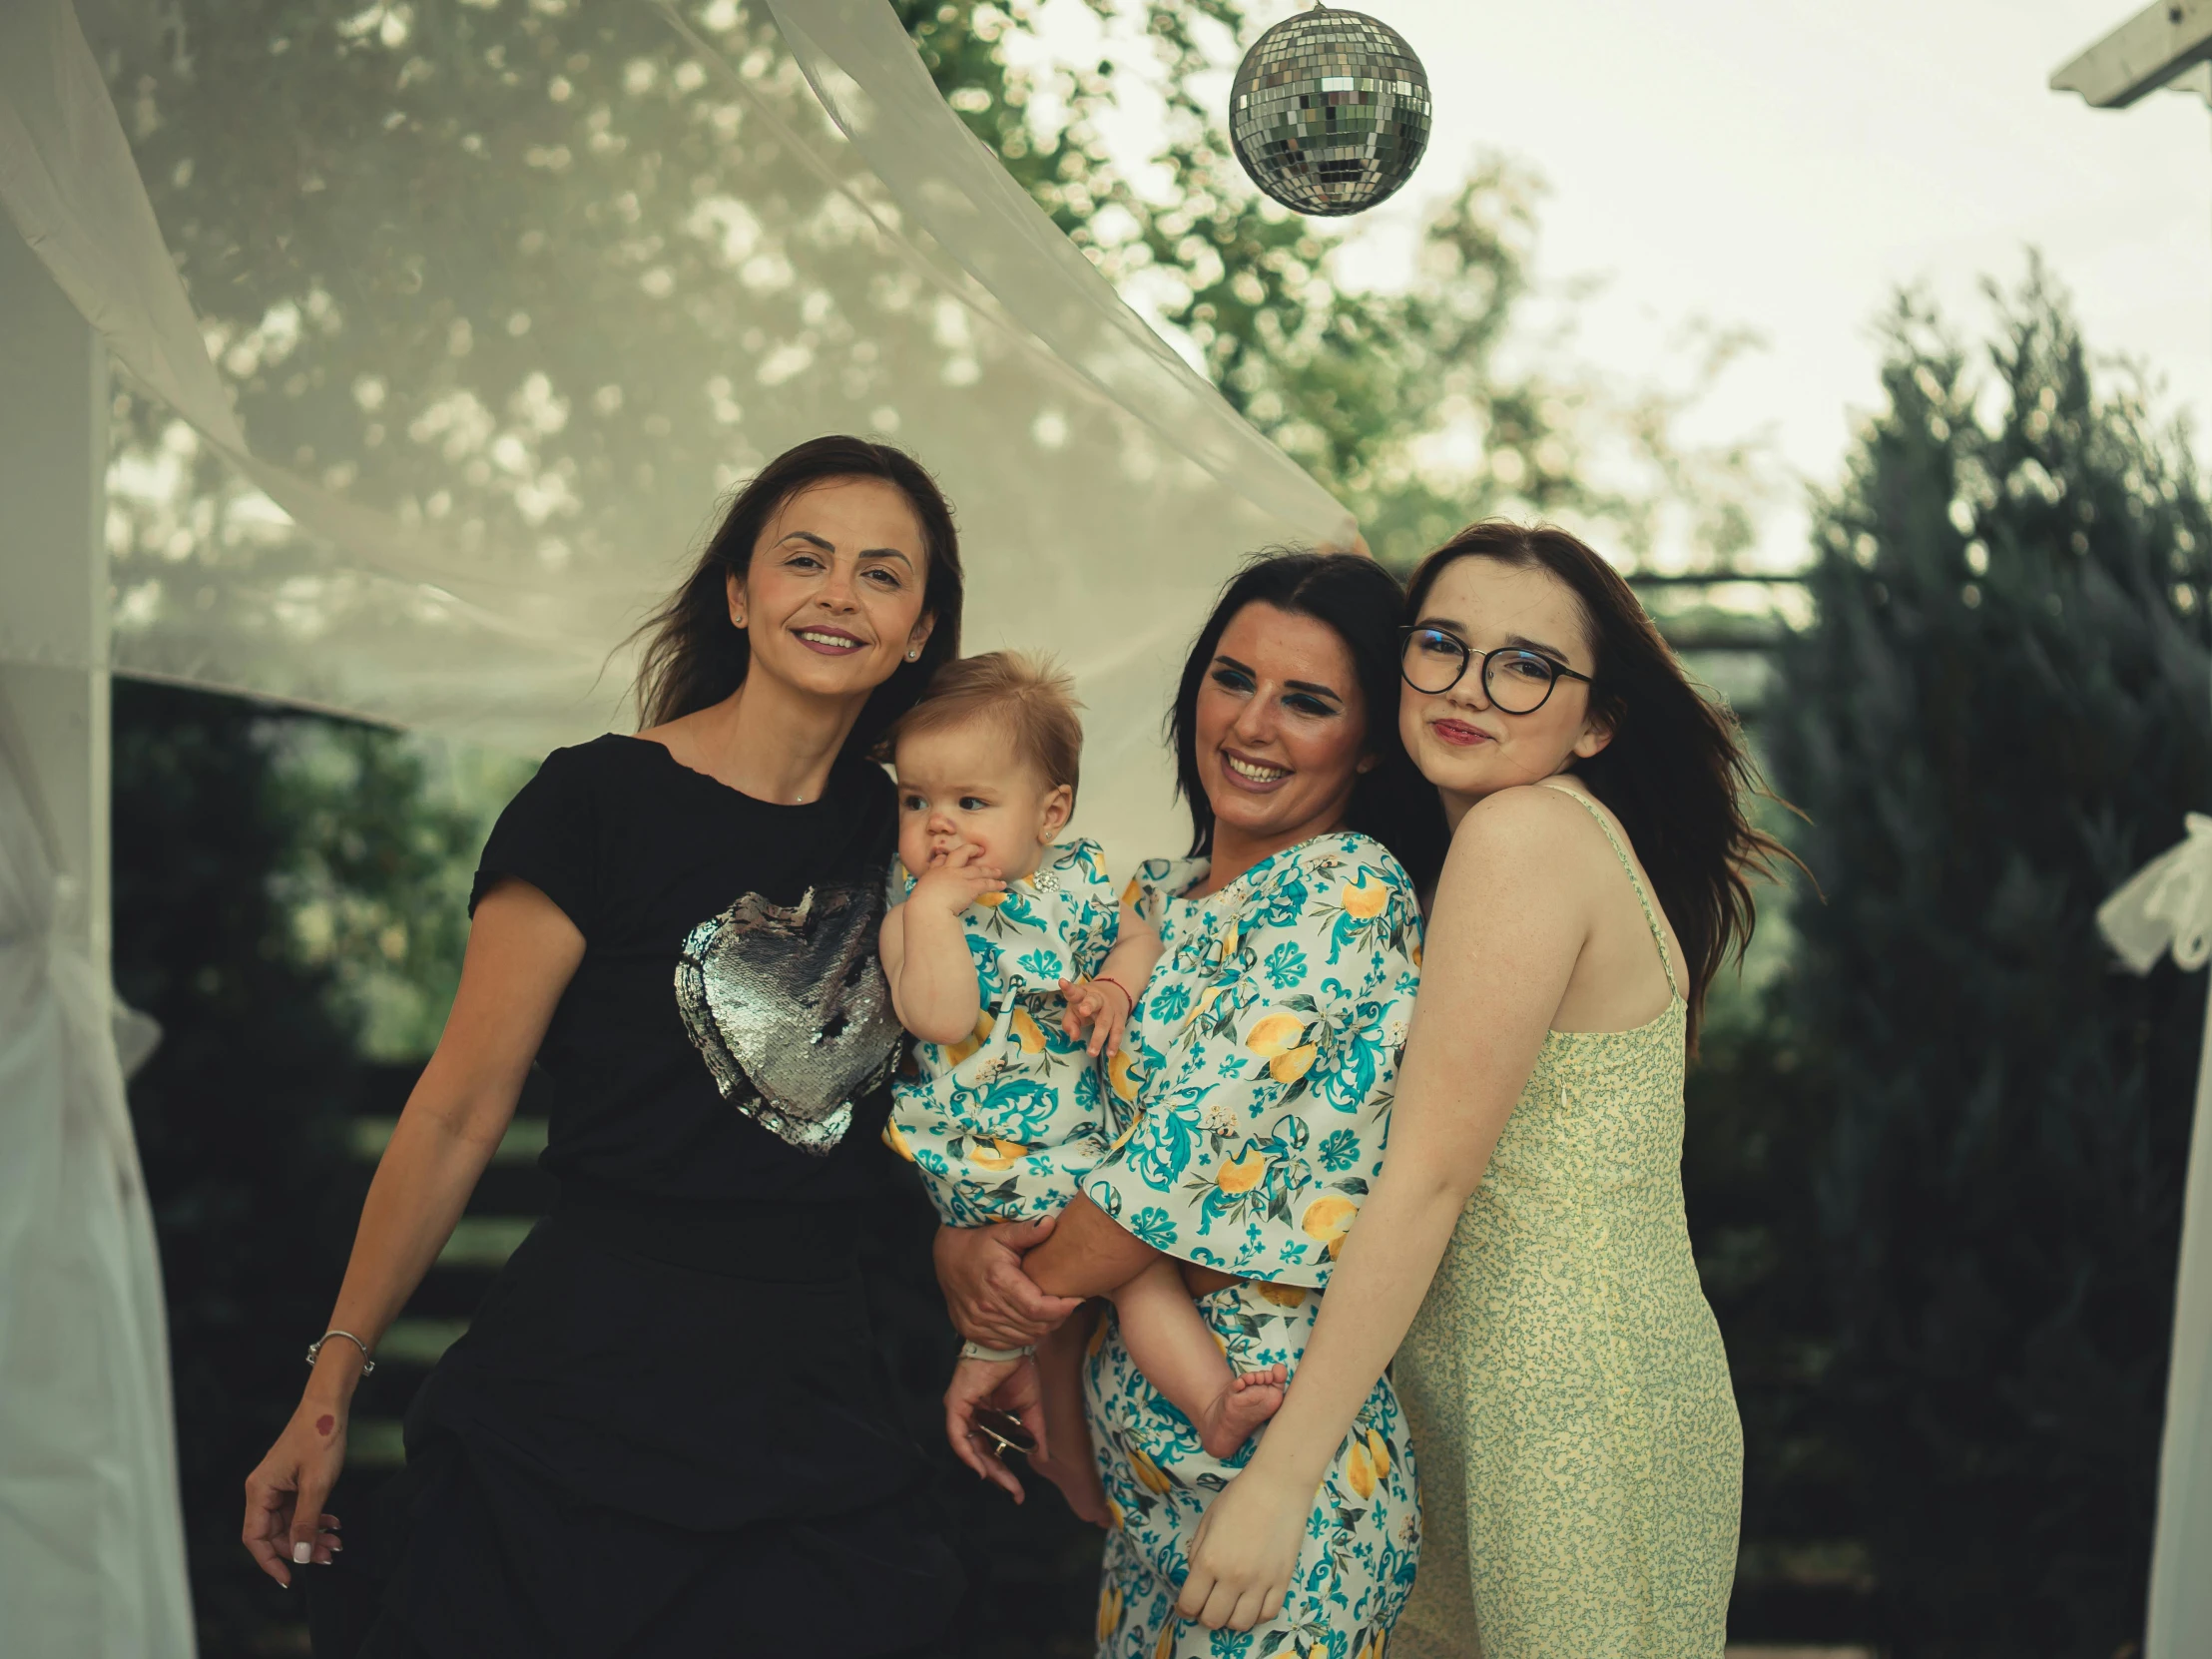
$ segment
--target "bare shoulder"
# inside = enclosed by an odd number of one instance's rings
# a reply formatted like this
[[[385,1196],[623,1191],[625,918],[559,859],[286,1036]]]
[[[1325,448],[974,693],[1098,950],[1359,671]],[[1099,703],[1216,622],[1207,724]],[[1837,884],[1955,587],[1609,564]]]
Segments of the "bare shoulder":
[[[1464,846],[1470,854],[1486,856],[1502,853],[1554,853],[1580,843],[1570,832],[1574,824],[1587,816],[1585,809],[1560,790],[1542,785],[1522,785],[1499,791],[1476,803],[1466,814],[1453,836],[1452,855],[1457,858]]]
[[[1504,903],[1586,918],[1591,900],[1602,888],[1614,859],[1584,805],[1561,790],[1541,785],[1511,787],[1485,798],[1469,810],[1455,831],[1433,909],[1471,904],[1479,911]]]

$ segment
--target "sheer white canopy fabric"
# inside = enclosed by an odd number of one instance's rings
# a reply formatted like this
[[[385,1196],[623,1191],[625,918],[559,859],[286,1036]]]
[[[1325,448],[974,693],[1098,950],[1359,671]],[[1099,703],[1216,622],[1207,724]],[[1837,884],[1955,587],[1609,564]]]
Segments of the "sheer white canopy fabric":
[[[2212,1557],[2212,1005],[2208,1009],[2184,1192],[2183,1227],[2161,1458],[2145,1659],[2193,1659],[2212,1652],[2212,1578],[2205,1570]],[[2108,942],[2132,972],[2145,973],[2169,948],[2177,965],[2193,971],[2212,961],[2212,817],[2188,814],[2186,838],[2142,868],[2100,907],[2097,920]]]
[[[110,1023],[110,990],[80,944],[17,767],[0,745],[0,1650],[37,1659],[190,1659],[193,1643],[177,1476],[160,1267]]]
[[[116,667],[371,716],[531,752],[623,724],[627,633],[668,588],[731,484],[790,443],[827,430],[873,432],[908,445],[939,475],[959,513],[969,580],[967,646],[1049,650],[1076,674],[1088,711],[1082,827],[1128,856],[1176,841],[1159,733],[1173,666],[1216,587],[1242,554],[1270,542],[1349,543],[1350,517],[1151,332],[947,109],[888,8],[872,0],[775,0],[751,16],[731,4],[623,7],[618,39],[566,0],[531,7],[558,42],[526,107],[495,128],[427,137],[407,80],[482,72],[463,45],[438,58],[402,9],[370,7],[345,49],[354,98],[301,99],[316,188],[255,195],[254,125],[219,98],[137,119],[136,147],[65,0],[20,0],[0,23],[0,201],[126,374],[190,426],[118,470]],[[211,316],[194,304],[211,231],[198,219],[180,247],[142,182],[140,163],[240,179],[234,243],[298,249],[291,286],[259,271],[260,316]],[[466,162],[454,191],[365,198],[372,182]],[[0,652],[52,661],[54,643],[13,639],[0,619]],[[383,223],[357,235],[345,224],[349,186]],[[302,89],[325,67],[293,60]]]
[[[1183,454],[1264,511],[1307,526],[1319,539],[1349,542],[1355,530],[1347,514],[1303,470],[1229,410],[1212,384],[1193,370],[1105,284],[1078,249],[1057,231],[995,157],[948,122],[944,102],[889,7],[876,0],[765,0],[813,90],[898,206],[1013,315],[1113,401],[1146,422],[1173,452]]]

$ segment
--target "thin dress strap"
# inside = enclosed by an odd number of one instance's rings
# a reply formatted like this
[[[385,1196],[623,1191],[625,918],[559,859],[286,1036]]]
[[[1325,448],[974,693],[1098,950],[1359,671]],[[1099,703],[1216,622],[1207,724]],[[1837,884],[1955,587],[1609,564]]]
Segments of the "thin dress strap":
[[[1623,843],[1605,815],[1594,802],[1577,791],[1546,783],[1539,786],[1573,799],[1587,811],[1600,828],[1632,884],[1652,935],[1672,994],[1679,1000],[1681,994],[1665,936],[1643,882]]]

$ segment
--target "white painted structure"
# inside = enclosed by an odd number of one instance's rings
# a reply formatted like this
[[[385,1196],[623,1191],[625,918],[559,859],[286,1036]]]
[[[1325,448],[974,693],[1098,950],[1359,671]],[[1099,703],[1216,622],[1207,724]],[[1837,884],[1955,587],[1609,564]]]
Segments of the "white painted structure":
[[[2197,65],[2212,60],[2212,0],[2158,0],[2053,72],[2048,83],[2052,90],[2076,92],[2096,108],[2126,108],[2150,92],[2164,88]]]

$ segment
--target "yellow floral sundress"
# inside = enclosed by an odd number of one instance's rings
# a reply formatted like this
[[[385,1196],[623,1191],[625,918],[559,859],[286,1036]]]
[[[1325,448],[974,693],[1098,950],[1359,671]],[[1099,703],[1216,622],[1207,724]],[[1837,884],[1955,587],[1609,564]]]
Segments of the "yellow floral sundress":
[[[1566,789],[1594,816],[1635,887],[1674,993],[1658,1018],[1628,1032],[1551,1032],[1392,1368],[1422,1467],[1424,1553],[1413,1594],[1390,1647],[1394,1659],[1721,1659],[1738,1539],[1743,1444],[1725,1351],[1691,1256],[1681,1181],[1686,1011],[1658,919],[1627,851],[1602,812]]]

